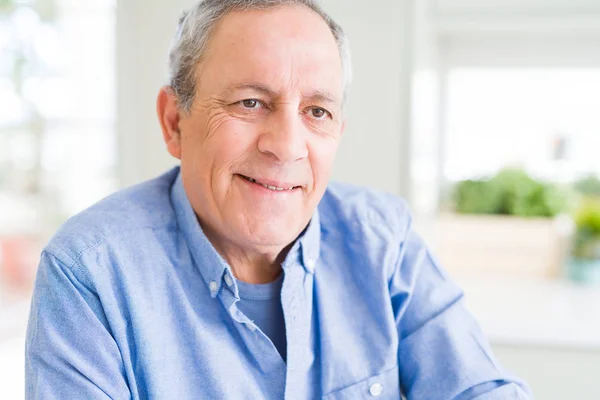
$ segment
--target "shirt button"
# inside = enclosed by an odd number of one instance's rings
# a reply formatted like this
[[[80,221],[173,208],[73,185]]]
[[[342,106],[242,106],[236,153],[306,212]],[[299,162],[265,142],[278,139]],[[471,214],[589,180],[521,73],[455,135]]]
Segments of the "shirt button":
[[[211,293],[213,293],[213,294],[217,291],[218,287],[217,283],[215,281],[211,281],[209,286],[210,288]]]
[[[306,265],[307,267],[311,272],[314,271],[316,262],[312,259],[308,259],[306,262]]]
[[[375,383],[369,387],[369,392],[372,396],[376,397],[380,396],[383,392],[383,386],[379,383]]]
[[[226,283],[228,286],[232,286],[233,284],[232,278],[227,274],[224,277],[224,279]]]

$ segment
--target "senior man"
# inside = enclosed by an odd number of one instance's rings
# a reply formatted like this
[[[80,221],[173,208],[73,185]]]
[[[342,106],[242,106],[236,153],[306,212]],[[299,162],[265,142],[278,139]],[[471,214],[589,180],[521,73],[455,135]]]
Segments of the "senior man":
[[[399,399],[402,392],[409,399],[527,399],[527,387],[501,370],[473,317],[465,310],[461,294],[414,231],[406,204],[398,198],[353,186],[327,183],[344,127],[343,105],[350,76],[348,43],[342,31],[312,0],[205,0],[183,16],[170,56],[171,83],[159,92],[157,110],[167,149],[182,165],[153,180],[115,194],[68,221],[43,250],[28,328],[26,359],[27,399],[359,399],[366,398]]]

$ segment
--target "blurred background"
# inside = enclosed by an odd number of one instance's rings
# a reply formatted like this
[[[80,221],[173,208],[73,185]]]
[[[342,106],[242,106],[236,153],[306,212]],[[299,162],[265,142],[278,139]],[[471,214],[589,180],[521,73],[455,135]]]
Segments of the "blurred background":
[[[464,288],[469,309],[476,315],[502,363],[529,382],[538,399],[596,399],[600,390],[600,61],[600,0],[323,0],[324,7],[346,30],[351,40],[355,77],[348,104],[348,126],[334,170],[334,179],[366,185],[406,197],[413,209],[416,225],[455,280]],[[153,177],[176,163],[165,150],[153,107],[158,89],[166,80],[166,53],[181,11],[195,1],[89,0],[0,0],[0,383],[0,399],[23,399],[24,337],[31,290],[41,248],[62,222],[115,190]]]

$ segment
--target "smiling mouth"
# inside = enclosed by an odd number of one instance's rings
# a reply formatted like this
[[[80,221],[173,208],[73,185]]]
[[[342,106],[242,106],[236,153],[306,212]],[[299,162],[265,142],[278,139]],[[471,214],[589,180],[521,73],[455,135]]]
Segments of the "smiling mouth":
[[[288,187],[285,188],[266,184],[258,181],[252,178],[239,174],[238,174],[240,177],[250,182],[255,184],[260,185],[270,190],[275,191],[291,191],[295,189],[300,188],[300,186],[296,186]]]

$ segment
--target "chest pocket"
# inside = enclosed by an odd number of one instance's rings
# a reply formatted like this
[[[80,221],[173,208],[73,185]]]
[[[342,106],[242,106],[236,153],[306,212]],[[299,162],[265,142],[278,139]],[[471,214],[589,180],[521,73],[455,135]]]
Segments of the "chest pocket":
[[[342,389],[337,390],[328,394],[321,399],[325,400],[357,400],[362,399],[385,400],[401,400],[400,393],[398,367],[396,366],[384,372],[373,376],[351,385]]]

